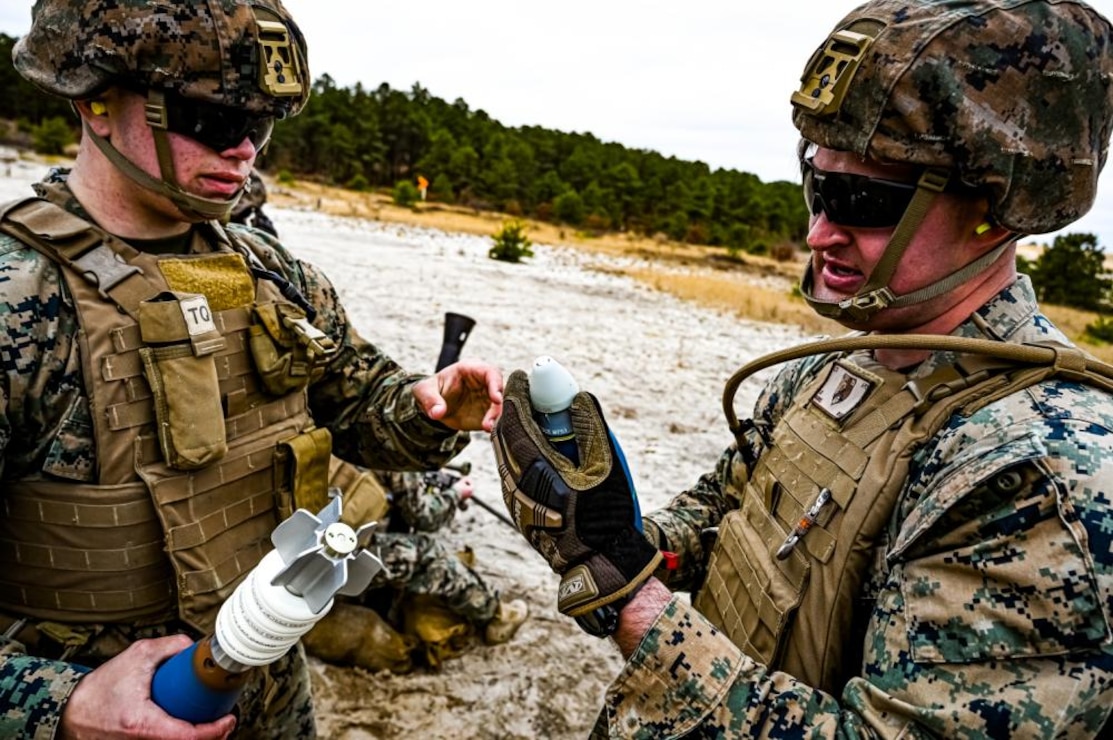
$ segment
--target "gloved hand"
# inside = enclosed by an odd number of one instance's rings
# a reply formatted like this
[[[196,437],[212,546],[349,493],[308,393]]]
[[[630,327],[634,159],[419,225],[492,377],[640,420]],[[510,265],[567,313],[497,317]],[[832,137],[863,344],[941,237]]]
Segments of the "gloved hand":
[[[531,415],[528,375],[520,370],[511,374],[505,386],[503,413],[493,431],[494,448],[502,484],[504,500],[515,526],[561,577],[557,608],[567,616],[580,617],[609,604],[621,605],[651,576],[662,556],[638,530],[633,489],[620,462],[597,399],[586,391],[575,395],[570,411],[580,458],[579,467],[552,448]]]

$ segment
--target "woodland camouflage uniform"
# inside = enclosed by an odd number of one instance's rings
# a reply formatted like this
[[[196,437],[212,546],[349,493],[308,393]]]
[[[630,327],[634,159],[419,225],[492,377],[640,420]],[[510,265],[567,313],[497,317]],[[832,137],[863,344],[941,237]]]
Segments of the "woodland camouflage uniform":
[[[401,526],[387,526],[373,538],[385,567],[372,581],[372,588],[386,587],[415,594],[433,595],[443,598],[451,611],[473,624],[482,626],[494,617],[499,603],[498,591],[489,587],[471,567],[453,554],[434,533],[452,522],[458,507],[459,497],[453,488],[438,482],[439,476],[410,472],[396,472],[381,474],[384,485],[392,492],[391,521],[401,521]]]
[[[657,738],[694,730],[692,737],[788,737],[817,731],[821,736],[907,737],[1093,737],[1109,716],[1113,655],[1109,617],[1113,553],[1113,400],[1108,393],[1073,382],[1051,381],[993,403],[968,418],[956,418],[915,453],[906,483],[881,543],[861,598],[875,600],[853,677],[836,693],[821,691],[751,659],[682,600],[675,598],[651,629],[607,694],[607,712],[625,737]],[[683,560],[704,557],[698,533],[717,524],[734,505],[726,495],[742,456],[732,445],[711,474],[648,518]],[[977,312],[1006,341],[1067,340],[1038,310],[1030,283],[1024,277]],[[787,366],[765,389],[754,410],[754,420],[773,429],[801,387],[834,357],[819,356]],[[684,668],[664,690],[639,693],[669,666]],[[1019,473],[1023,486],[1006,492],[994,485],[1007,470]],[[668,584],[676,591],[690,587],[693,573],[684,573]],[[945,357],[936,355],[912,375],[922,378]],[[955,331],[955,336],[982,336],[971,321]],[[755,432],[748,455],[758,455],[763,443]]]
[[[384,565],[361,595],[338,598],[338,603],[303,639],[308,653],[333,664],[352,665],[376,672],[406,673],[421,665],[437,671],[446,662],[474,646],[478,637],[487,645],[497,645],[511,640],[528,617],[528,606],[520,599],[505,600],[474,570],[475,558],[470,546],[454,553],[437,531],[450,524],[461,501],[456,485],[461,478],[454,470],[445,469],[426,473],[374,471],[384,487],[390,492],[391,508],[370,541]]]
[[[309,93],[304,40],[278,0],[167,3],[57,2],[41,0],[35,4],[33,30],[15,47],[16,68],[43,89],[73,99],[87,98],[121,79],[192,99],[280,118],[297,113]],[[73,512],[82,509],[81,492],[112,490],[99,477],[108,461],[97,456],[103,420],[93,417],[81,342],[93,327],[81,325],[71,285],[89,291],[52,258],[5,232],[0,239],[0,480],[5,516],[0,558],[8,565],[31,557],[16,539],[28,534],[48,543],[43,548],[80,553],[87,542],[56,543],[33,532],[46,513],[15,517],[10,496],[20,485],[71,491]],[[329,279],[263,233],[232,224],[224,231],[216,219],[227,216],[232,203],[207,201],[177,190],[162,161],[163,177],[142,184],[166,196],[197,222],[188,245],[192,255],[228,257],[229,244],[248,245],[239,257],[262,260],[250,277],[256,295],[274,295],[283,281],[302,299],[302,308],[335,351],[309,382],[276,392],[262,385],[244,339],[230,360],[249,363],[227,376],[247,391],[221,400],[263,410],[299,397],[309,409],[298,416],[328,423],[333,452],[367,467],[421,470],[441,466],[467,444],[467,437],[425,417],[410,390],[420,376],[408,373],[355,332]],[[20,566],[6,567],[0,583],[0,688],[0,736],[53,737],[65,702],[84,673],[113,657],[137,639],[182,632],[199,639],[214,615],[211,610],[188,623],[172,614],[176,593],[152,616],[94,623],[71,608],[67,618],[40,619],[20,611],[27,585],[15,583]],[[305,738],[315,734],[304,654],[300,645],[263,670],[254,671],[238,705],[237,736]],[[267,525],[292,499],[277,451],[267,448],[259,482],[274,465],[272,490],[244,492],[242,504],[252,506],[252,521]],[[34,188],[57,207],[50,211],[55,222],[92,221],[66,186],[64,170]],[[290,57],[260,73],[264,20]],[[160,548],[162,562],[151,564],[169,575],[163,583],[175,584],[168,553]],[[173,474],[196,481],[209,467]],[[264,442],[269,440],[276,423],[263,420]],[[237,552],[237,567],[251,568],[254,562]],[[137,384],[135,404],[151,395]],[[167,143],[164,130],[153,133],[157,146]],[[143,486],[134,470],[128,490]],[[153,510],[148,500],[131,502]]]
[[[0,439],[6,452],[1,461],[3,481],[37,473],[77,481],[95,480],[95,453],[81,375],[76,320],[65,285],[59,280],[57,266],[8,235],[0,235],[0,281],[4,286],[0,315],[8,328],[2,336],[5,403]],[[445,462],[460,450],[468,435],[457,435],[424,418],[407,389],[419,376],[406,374],[394,362],[355,333],[331,283],[314,266],[297,260],[272,240],[284,271],[318,312],[317,326],[333,337],[342,338],[342,359],[313,390],[313,403],[323,419],[355,415],[361,422],[333,436],[338,448],[378,454],[366,464],[416,467]],[[96,666],[137,639],[184,631],[200,638],[194,629],[174,622],[144,627],[129,625],[67,625],[63,632],[92,630],[99,636],[69,654],[66,661],[22,655],[22,646],[8,642],[0,667],[0,728],[51,727],[56,720],[59,708],[85,666]],[[253,720],[274,733],[285,722],[274,708],[297,697],[297,713],[290,737],[303,737],[312,723],[306,670],[300,649],[258,674],[242,698],[240,728],[249,733]],[[289,696],[270,696],[265,718],[262,704],[250,705],[264,693],[268,671]],[[37,651],[58,659],[66,649],[65,645],[47,638]],[[41,389],[34,398],[27,389],[41,383]],[[71,199],[71,209],[81,215],[80,204]],[[367,445],[368,433],[382,444]]]
[[[678,552],[680,569],[662,576],[673,591],[703,587],[690,603],[704,604],[711,571],[735,572],[739,613],[720,622],[675,596],[652,625],[609,690],[594,735],[616,737],[996,737],[1031,738],[1108,736],[1113,695],[1113,399],[1109,383],[1060,375],[997,395],[988,388],[908,449],[907,465],[888,516],[881,521],[854,577],[862,579],[850,607],[834,614],[837,635],[812,634],[816,641],[841,641],[842,661],[833,680],[805,680],[780,666],[809,648],[807,636],[793,630],[808,605],[781,604],[780,585],[738,551],[721,550],[725,530],[740,527],[749,546],[786,574],[795,557],[810,569],[812,591],[823,581],[823,563],[848,542],[826,530],[836,514],[829,505],[795,542],[786,537],[803,512],[785,503],[793,487],[814,492],[857,464],[852,445],[819,457],[799,439],[832,440],[830,420],[810,429],[798,425],[803,410],[823,404],[817,384],[837,367],[871,368],[867,351],[816,354],[785,365],[764,391],[714,472],[645,520],[646,536],[662,549]],[[1064,228],[1090,208],[1108,148],[1113,109],[1113,32],[1108,21],[1081,2],[1018,0],[875,0],[850,13],[808,65],[793,119],[805,139],[832,150],[946,169],[988,199],[990,219],[1018,235]],[[1069,348],[1068,339],[1040,312],[1030,280],[1023,275],[973,313],[951,336],[987,339],[1010,347],[1049,342]],[[907,375],[907,388],[964,358],[937,350]],[[781,643],[760,647],[760,628],[780,619]],[[816,310],[870,310],[869,302],[821,305]],[[751,641],[729,639],[723,624],[732,620]],[[749,527],[745,518],[765,508],[774,513]],[[894,298],[877,291],[882,307]],[[785,504],[797,518],[777,514]]]

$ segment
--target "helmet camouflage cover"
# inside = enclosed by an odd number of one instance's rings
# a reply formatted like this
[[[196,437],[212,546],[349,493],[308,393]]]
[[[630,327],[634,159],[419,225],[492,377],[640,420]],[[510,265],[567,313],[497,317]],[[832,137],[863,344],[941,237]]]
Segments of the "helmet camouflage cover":
[[[1099,174],[1106,161],[1113,118],[1113,31],[1108,20],[1079,0],[872,0],[847,15],[807,65],[800,90],[792,96],[794,123],[804,138],[830,149],[852,152],[883,162],[900,162],[950,168],[963,185],[978,189],[989,201],[991,218],[1012,231],[1028,234],[1051,232],[1075,221],[1093,206]]]
[[[113,84],[161,88],[191,98],[280,118],[297,114],[309,96],[306,44],[302,34],[279,0],[37,0],[32,11],[32,28],[13,48],[14,65],[25,78],[44,90],[70,99],[87,98]]]

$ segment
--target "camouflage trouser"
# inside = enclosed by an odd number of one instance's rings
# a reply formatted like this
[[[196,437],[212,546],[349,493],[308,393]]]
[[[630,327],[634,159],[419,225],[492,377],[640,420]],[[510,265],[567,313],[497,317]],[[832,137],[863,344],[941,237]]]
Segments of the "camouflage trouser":
[[[237,726],[231,737],[240,740],[251,738],[265,738],[269,740],[297,740],[316,737],[316,732],[311,693],[310,677],[303,646],[299,643],[277,662],[253,670],[253,676],[247,683],[234,709],[238,716]]]
[[[484,583],[476,573],[432,536],[422,533],[380,533],[375,536],[374,544],[380,549],[379,555],[386,568],[372,580],[371,588],[389,587],[414,593],[436,596],[444,600],[450,610],[474,624],[483,625],[494,616],[498,607],[498,593]]]

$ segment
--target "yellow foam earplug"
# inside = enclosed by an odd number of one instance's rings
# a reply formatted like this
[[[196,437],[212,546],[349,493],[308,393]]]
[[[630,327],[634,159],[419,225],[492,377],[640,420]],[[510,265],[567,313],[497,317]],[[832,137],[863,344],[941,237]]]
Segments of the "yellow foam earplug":
[[[105,115],[107,111],[106,105],[100,101],[92,101],[90,104],[90,109],[93,114],[98,116]]]
[[[979,236],[983,235],[987,232],[992,228],[992,224],[989,222],[983,222],[975,228],[975,234]]]

